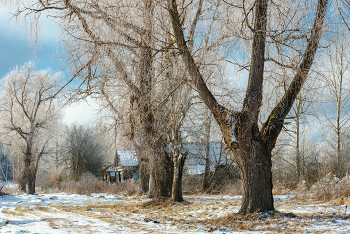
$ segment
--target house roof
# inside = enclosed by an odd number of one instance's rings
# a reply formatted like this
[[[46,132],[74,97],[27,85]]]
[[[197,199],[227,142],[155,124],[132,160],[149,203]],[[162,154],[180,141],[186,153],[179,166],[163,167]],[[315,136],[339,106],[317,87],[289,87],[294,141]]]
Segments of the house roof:
[[[182,145],[181,150],[184,153],[186,150],[188,152],[188,156],[185,162],[185,165],[187,169],[189,174],[203,174],[205,169],[206,146],[205,144],[195,143],[187,143]],[[227,164],[226,159],[227,159],[226,152],[223,145],[219,142],[210,142],[209,154],[210,156],[210,171],[215,171],[215,166],[219,165],[223,165]]]
[[[187,151],[188,155],[184,165],[187,169],[189,174],[203,174],[205,167],[206,147],[204,144],[196,143],[186,143],[181,145],[181,152],[183,153]],[[227,165],[227,150],[225,150],[223,145],[219,142],[210,142],[210,147],[209,151],[210,157],[210,171],[215,171],[215,166],[220,165]],[[138,166],[138,162],[136,152],[133,150],[116,150],[116,167],[134,167]]]
[[[129,167],[131,167],[138,166],[138,162],[136,152],[133,150],[117,150],[116,155],[116,166]]]
[[[113,167],[111,166],[105,171],[111,172],[115,172],[115,169],[111,168]]]
[[[114,170],[111,164],[110,166],[109,166],[102,168],[102,171],[111,172],[115,171],[115,168]]]

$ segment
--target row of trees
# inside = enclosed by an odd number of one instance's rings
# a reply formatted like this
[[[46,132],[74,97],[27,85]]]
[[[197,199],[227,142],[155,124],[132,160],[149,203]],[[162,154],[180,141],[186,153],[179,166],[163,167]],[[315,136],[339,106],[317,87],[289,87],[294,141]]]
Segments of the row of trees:
[[[312,66],[318,57],[316,53],[319,48],[332,44],[323,34],[326,29],[343,22],[347,26],[348,6],[345,1],[332,1],[322,0],[305,2],[292,0],[288,1],[251,0],[233,1],[223,0],[211,1],[207,0],[185,1],[169,0],[165,1],[147,0],[96,1],[92,0],[76,1],[39,1],[30,0],[21,2],[16,13],[17,17],[32,17],[34,21],[44,11],[49,12],[63,29],[66,68],[71,72],[69,83],[77,82],[77,95],[93,95],[101,100],[116,123],[127,125],[125,133],[134,143],[141,165],[141,172],[150,171],[150,186],[154,199],[172,197],[181,202],[181,175],[186,154],[180,152],[182,129],[190,109],[196,101],[201,100],[212,115],[219,127],[227,147],[236,159],[243,187],[243,198],[240,213],[274,210],[272,191],[272,152],[293,106],[297,112],[293,119],[299,127],[303,96],[301,91],[311,73]],[[227,77],[229,68],[248,71],[239,74],[247,75],[247,88],[241,90],[238,84],[239,77],[230,78],[236,81],[232,88],[217,88],[222,78]],[[299,131],[297,126],[296,145],[296,160],[297,174],[301,173],[299,147]],[[340,108],[345,101],[342,89],[337,94],[337,104]],[[340,111],[335,125],[340,137],[341,115]],[[346,64],[332,59],[341,69],[342,78]],[[338,28],[324,35],[336,35],[342,31]],[[263,96],[263,88],[274,91]],[[342,160],[340,152],[337,157],[340,166]],[[28,178],[26,184],[34,179]],[[33,163],[29,159],[24,163]]]
[[[72,125],[71,127],[65,127],[61,121],[62,106],[61,102],[63,93],[59,93],[61,87],[61,83],[59,74],[53,74],[49,71],[35,71],[33,64],[29,63],[20,68],[16,68],[3,78],[2,83],[1,102],[0,115],[2,120],[0,128],[2,145],[1,146],[1,170],[2,176],[6,181],[10,175],[16,174],[22,190],[31,194],[35,193],[36,176],[40,165],[41,171],[57,169],[60,168],[64,174],[75,180],[79,180],[83,173],[88,172],[95,174],[97,176],[101,174],[101,169],[106,163],[106,158],[110,153],[108,150],[108,142],[103,135],[103,128],[95,128]],[[10,155],[12,159],[12,163],[9,157]]]

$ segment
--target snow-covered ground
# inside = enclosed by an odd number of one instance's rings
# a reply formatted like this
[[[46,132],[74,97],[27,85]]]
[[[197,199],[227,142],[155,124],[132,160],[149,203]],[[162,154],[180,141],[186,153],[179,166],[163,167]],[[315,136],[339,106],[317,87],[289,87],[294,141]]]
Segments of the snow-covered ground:
[[[185,196],[186,203],[161,205],[153,203],[145,197],[129,197],[111,194],[92,194],[91,196],[62,193],[55,194],[21,195],[0,197],[0,233],[197,233],[283,233],[287,232],[312,233],[350,233],[350,217],[344,205],[335,206],[329,203],[322,203],[298,199],[292,194],[275,196],[275,206],[279,212],[271,214],[257,215],[245,218],[229,215],[238,211],[241,198],[237,196],[199,195]]]

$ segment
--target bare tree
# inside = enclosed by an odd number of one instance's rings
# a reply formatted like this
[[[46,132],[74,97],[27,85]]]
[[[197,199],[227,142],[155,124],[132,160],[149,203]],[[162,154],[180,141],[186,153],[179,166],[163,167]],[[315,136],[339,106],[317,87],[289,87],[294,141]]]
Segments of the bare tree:
[[[55,130],[56,123],[59,118],[60,109],[56,94],[59,89],[59,83],[58,81],[59,75],[50,73],[50,71],[35,71],[33,64],[27,64],[20,69],[16,69],[10,72],[3,80],[3,89],[1,93],[1,112],[2,122],[1,126],[4,142],[9,145],[12,152],[20,155],[23,163],[20,185],[24,192],[28,186],[28,193],[32,194],[35,193],[35,183],[39,162],[43,156],[49,152],[48,144]]]
[[[305,126],[310,118],[311,111],[311,106],[314,102],[313,97],[318,97],[315,94],[314,90],[308,90],[305,86],[304,92],[300,93],[299,94],[289,114],[286,119],[285,129],[291,138],[292,144],[294,151],[295,156],[293,160],[294,165],[295,169],[295,177],[296,175],[295,181],[297,185],[300,181],[306,174],[306,165],[305,156],[301,148],[301,146],[303,139],[301,138],[306,136],[303,133],[303,126]],[[316,114],[312,113],[314,116]],[[312,81],[315,82],[315,80]]]
[[[143,135],[141,143],[143,151],[149,155],[149,162],[155,187],[154,198],[171,197],[171,186],[173,178],[172,169],[172,161],[167,151],[167,138],[162,127],[159,127],[159,123],[152,105],[156,74],[154,68],[154,61],[159,51],[157,47],[158,36],[155,29],[156,12],[159,8],[153,0],[139,1],[132,1],[125,0],[116,2],[104,1],[84,1],[80,2],[72,1],[37,1],[24,3],[16,14],[20,15],[31,16],[36,20],[42,11],[49,11],[59,19],[62,27],[66,33],[68,40],[64,43],[67,50],[67,67],[72,73],[71,81],[78,77],[82,77],[82,82],[74,92],[85,96],[102,91],[100,86],[104,86],[104,91],[108,92],[108,86],[118,83],[123,85],[123,89],[127,89],[130,100],[130,113],[136,117]],[[161,42],[162,35],[159,36]]]
[[[208,88],[198,67],[189,49],[184,34],[183,26],[178,9],[178,2],[174,0],[168,0],[168,9],[177,45],[188,71],[201,98],[212,113],[220,127],[226,144],[235,156],[242,180],[244,194],[240,213],[247,213],[274,210],[272,191],[271,158],[271,152],[275,145],[278,136],[282,129],[284,120],[291,108],[307,77],[314,60],[321,36],[324,21],[328,4],[328,0],[319,0],[313,26],[309,30],[310,34],[301,60],[297,68],[292,82],[282,98],[271,112],[264,124],[259,128],[259,113],[262,102],[264,73],[265,55],[269,1],[261,0],[254,1],[244,16],[243,22],[253,31],[252,44],[250,61],[248,85],[243,103],[242,111],[232,111],[219,104]],[[253,25],[250,25],[250,12],[253,12]],[[237,6],[246,11],[245,0],[242,5]]]
[[[95,176],[99,176],[104,165],[107,150],[107,146],[103,143],[105,142],[102,136],[100,136],[90,128],[86,128],[81,126],[72,125],[68,130],[66,142],[66,158],[68,167],[68,171],[71,175],[72,179],[78,181],[83,173],[87,173],[88,172],[94,174]]]
[[[161,122],[157,98],[157,89],[166,77],[155,69],[161,52],[172,50],[181,54],[194,87],[205,104],[212,113],[221,130],[226,143],[235,156],[244,182],[244,197],[241,212],[254,212],[258,210],[273,210],[271,171],[271,153],[284,121],[306,79],[313,62],[320,39],[328,1],[319,0],[313,26],[310,20],[314,17],[302,15],[301,2],[278,1],[270,5],[268,0],[246,1],[236,4],[226,1],[180,1],[172,0],[156,2],[151,0],[143,1],[131,1],[123,0],[118,2],[100,1],[36,1],[23,7],[18,13],[28,16],[32,13],[37,16],[43,11],[51,11],[56,18],[61,20],[61,24],[70,39],[65,44],[70,48],[68,64],[73,72],[72,80],[79,76],[83,78],[86,90],[78,89],[86,94],[94,93],[93,85],[113,85],[117,79],[127,89],[130,99],[130,115],[136,117],[130,122],[140,127],[142,139],[141,144],[150,157],[151,175],[155,185],[155,198],[170,196],[173,177],[172,160],[168,152],[166,128]],[[203,56],[209,57],[220,50],[212,50],[215,46],[226,54],[232,52],[228,47],[240,47],[251,42],[252,47],[247,46],[250,55],[248,59],[244,58],[240,68],[249,70],[248,86],[241,111],[235,111],[220,104],[208,87],[207,79],[210,75],[204,68]],[[266,61],[276,64],[285,69],[289,69],[295,75],[284,95],[273,109],[264,124],[259,127],[259,116],[263,93],[264,71]],[[198,23],[202,19],[207,19],[212,17],[227,27],[242,28],[228,32],[223,30],[213,32],[213,23],[205,24],[205,20]],[[240,12],[236,18],[228,17],[224,19],[224,14],[233,15],[229,11],[217,13],[220,5]],[[208,17],[201,17],[203,4],[210,4],[206,11]],[[295,50],[294,44],[302,43],[301,50]],[[202,34],[196,28],[200,26],[204,29]],[[189,36],[185,39],[183,27]],[[310,7],[307,12],[315,12]],[[170,18],[164,10],[169,10]],[[277,54],[277,58],[272,55]]]
[[[13,162],[11,163],[9,155],[5,150],[4,146],[1,142],[0,145],[0,176],[1,180],[6,182],[6,184],[9,180],[13,180],[14,179],[13,172]]]
[[[333,25],[333,28],[338,29],[339,33],[333,35],[333,36],[330,40],[333,42],[327,50],[327,57],[324,61],[324,81],[323,83],[325,87],[323,96],[320,102],[324,118],[321,118],[322,121],[321,126],[326,127],[330,130],[333,139],[329,139],[329,136],[325,135],[326,131],[322,131],[323,136],[333,149],[335,152],[334,165],[335,163],[334,172],[339,178],[345,176],[347,160],[345,159],[346,155],[343,151],[342,145],[349,130],[349,114],[348,109],[350,102],[350,98],[349,93],[350,85],[348,77],[350,69],[349,46],[349,32],[343,23]]]
[[[64,42],[68,53],[66,65],[72,72],[71,82],[80,76],[83,81],[74,92],[84,95],[103,95],[109,106],[117,116],[120,107],[113,103],[114,96],[110,93],[121,91],[115,89],[117,84],[122,89],[128,91],[124,99],[129,101],[129,111],[131,126],[130,138],[138,133],[139,143],[138,149],[148,156],[152,180],[155,186],[154,198],[170,197],[173,178],[173,161],[168,151],[167,126],[164,125],[164,119],[162,114],[164,103],[164,93],[159,92],[162,82],[166,75],[161,56],[167,54],[176,54],[174,47],[174,42],[171,37],[171,27],[167,18],[167,13],[164,7],[164,2],[158,2],[153,0],[141,1],[124,0],[115,2],[105,1],[87,1],[41,1],[23,2],[16,14],[18,16],[38,18],[42,12],[49,11],[60,23],[68,39]],[[195,15],[194,19],[188,12],[185,17],[191,18],[190,22],[191,34],[190,39],[193,43],[197,24],[200,18],[204,1],[200,0],[194,9]],[[183,83],[187,76],[179,83]],[[169,56],[174,59],[177,56]]]

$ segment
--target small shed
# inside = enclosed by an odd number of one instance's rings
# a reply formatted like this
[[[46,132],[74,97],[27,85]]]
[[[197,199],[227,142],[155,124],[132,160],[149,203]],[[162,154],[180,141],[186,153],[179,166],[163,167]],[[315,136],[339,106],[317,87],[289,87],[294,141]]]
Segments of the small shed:
[[[116,181],[119,182],[123,182],[124,180],[131,179],[138,180],[139,176],[138,169],[138,162],[136,152],[133,150],[117,150],[115,160]]]
[[[110,183],[116,182],[116,172],[112,165],[109,166],[102,169],[102,180],[107,182]]]

